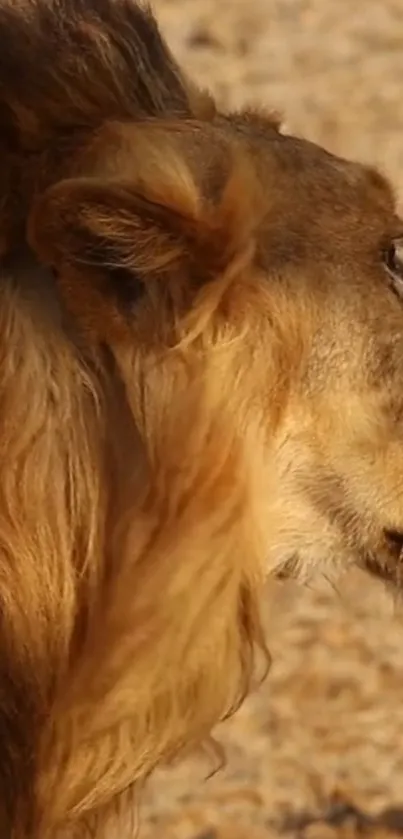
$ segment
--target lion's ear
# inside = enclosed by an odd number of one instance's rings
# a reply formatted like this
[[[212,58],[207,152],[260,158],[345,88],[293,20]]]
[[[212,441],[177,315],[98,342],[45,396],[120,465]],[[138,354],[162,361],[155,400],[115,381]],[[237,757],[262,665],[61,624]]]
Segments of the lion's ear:
[[[80,178],[65,180],[48,189],[35,203],[28,222],[28,237],[41,262],[50,265],[56,271],[68,304],[96,325],[97,312],[103,322],[110,317],[113,309],[127,311],[146,291],[149,284],[164,283],[167,293],[179,282],[188,289],[196,289],[220,275],[244,252],[250,252],[256,215],[253,205],[256,186],[248,167],[242,159],[235,159],[218,194],[210,197],[196,179],[190,168],[180,156],[172,154],[158,159],[154,156],[150,164],[145,160],[138,176],[131,178]]]

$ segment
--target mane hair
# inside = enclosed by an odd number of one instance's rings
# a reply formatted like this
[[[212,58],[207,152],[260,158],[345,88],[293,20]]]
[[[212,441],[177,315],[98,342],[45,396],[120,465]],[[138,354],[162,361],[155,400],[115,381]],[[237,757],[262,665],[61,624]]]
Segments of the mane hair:
[[[87,0],[23,0],[17,3],[10,0],[1,4],[0,12],[0,143],[8,141],[10,146],[33,150],[58,134],[97,126],[106,120],[173,116],[185,118],[214,110],[211,98],[198,90],[182,73],[161,35],[156,21],[149,7],[129,0],[99,0],[95,3]]]
[[[2,278],[0,314],[1,424],[0,451],[0,834],[8,839],[79,839],[115,836],[132,839],[131,807],[150,772],[186,750],[210,743],[213,726],[234,711],[255,683],[259,651],[266,655],[258,605],[265,573],[262,564],[262,430],[250,415],[241,375],[242,289],[254,280],[255,230],[261,219],[260,187],[238,147],[214,121],[214,103],[180,72],[148,8],[123,0],[10,0],[0,4],[0,245]],[[150,303],[140,324],[133,303],[146,289]],[[229,290],[236,286],[233,317],[228,318]],[[48,318],[49,299],[61,307]]]

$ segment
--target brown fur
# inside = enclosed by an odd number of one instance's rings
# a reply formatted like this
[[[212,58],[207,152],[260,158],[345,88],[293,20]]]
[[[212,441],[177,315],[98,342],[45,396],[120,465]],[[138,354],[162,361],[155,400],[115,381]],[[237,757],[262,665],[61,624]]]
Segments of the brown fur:
[[[402,527],[402,402],[403,313],[381,255],[400,229],[389,187],[377,173],[338,159],[304,141],[280,135],[276,121],[261,113],[217,114],[212,99],[185,79],[160,37],[152,16],[129,0],[1,0],[0,11],[1,272],[0,311],[1,428],[0,531],[0,835],[20,839],[132,837],[130,818],[138,789],[152,770],[184,749],[206,742],[215,723],[234,710],[254,683],[256,652],[265,650],[259,615],[259,600],[266,574],[358,563],[400,581],[398,532]]]

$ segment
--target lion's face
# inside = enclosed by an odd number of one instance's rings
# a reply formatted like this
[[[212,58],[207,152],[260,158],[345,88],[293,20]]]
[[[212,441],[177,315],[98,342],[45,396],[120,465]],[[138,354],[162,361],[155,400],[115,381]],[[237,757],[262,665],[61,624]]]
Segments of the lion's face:
[[[260,145],[258,170],[270,206],[271,193],[275,196],[259,235],[259,256],[267,285],[263,293],[271,296],[259,321],[273,322],[278,332],[273,398],[280,401],[279,418],[268,439],[267,500],[268,567],[307,576],[316,568],[339,569],[355,563],[400,585],[402,579],[403,463],[401,366],[403,355],[403,269],[400,240],[403,224],[397,213],[390,187],[375,171],[334,158],[317,147],[290,137],[278,137]],[[266,357],[270,355],[270,339],[266,346]]]
[[[275,199],[259,234],[260,258],[271,293],[269,308],[278,330],[276,370],[280,373],[276,392],[281,403],[279,418],[268,444],[268,567],[286,574],[298,573],[307,578],[317,567],[327,572],[357,563],[390,581],[401,582],[402,476],[400,365],[402,356],[402,266],[398,258],[402,223],[397,215],[390,187],[375,171],[335,158],[307,142],[279,136],[260,145],[259,174],[268,196],[274,191]]]
[[[39,202],[31,217],[30,236],[40,259],[54,268],[62,299],[91,346],[107,346],[120,366],[130,362],[130,372],[122,373],[137,426],[141,428],[150,462],[175,461],[187,446],[201,473],[208,468],[202,440],[193,441],[196,421],[218,423],[224,439],[238,441],[244,476],[247,472],[256,497],[262,561],[268,571],[309,574],[317,566],[360,564],[398,581],[403,520],[403,430],[401,426],[403,362],[403,278],[396,248],[402,228],[388,183],[373,170],[336,158],[306,141],[281,135],[271,121],[253,113],[216,119],[216,124],[110,126],[79,160],[78,176],[54,186]]]

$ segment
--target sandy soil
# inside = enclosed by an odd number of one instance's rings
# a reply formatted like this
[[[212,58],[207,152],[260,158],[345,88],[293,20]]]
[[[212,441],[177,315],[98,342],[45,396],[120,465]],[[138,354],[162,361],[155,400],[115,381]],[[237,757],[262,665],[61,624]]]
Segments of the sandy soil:
[[[276,585],[267,592],[267,631],[274,662],[268,681],[232,720],[221,726],[217,733],[227,752],[227,768],[205,782],[207,767],[192,761],[157,775],[148,788],[142,812],[141,839],[322,839],[354,839],[360,835],[380,839],[403,834],[403,609],[395,610],[380,586],[356,572],[343,582],[338,593],[323,585],[309,591]],[[200,82],[211,87],[221,102],[231,106],[261,102],[284,113],[288,129],[316,141],[341,154],[378,164],[392,177],[403,196],[403,0],[209,0],[154,0],[154,6],[174,52]]]

